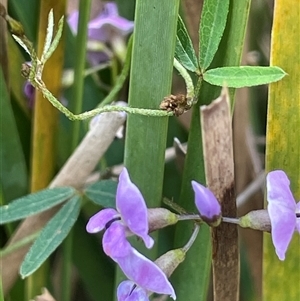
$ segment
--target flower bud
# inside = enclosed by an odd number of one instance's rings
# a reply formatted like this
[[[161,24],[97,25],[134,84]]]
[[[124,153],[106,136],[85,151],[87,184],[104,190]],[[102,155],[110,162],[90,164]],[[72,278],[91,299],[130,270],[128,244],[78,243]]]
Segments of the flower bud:
[[[153,232],[154,231],[177,223],[178,221],[178,216],[174,213],[164,208],[151,208],[149,209],[148,210],[148,216],[149,232]]]
[[[254,210],[256,211],[251,211],[247,214],[244,216],[240,217],[239,222],[239,226],[243,227],[244,228],[249,228],[262,231],[271,232],[271,223],[269,215],[267,210]]]
[[[157,259],[156,258],[155,263],[166,275],[169,278],[180,263],[184,261],[186,253],[182,248],[178,248],[178,249],[171,250],[161,256]]]
[[[200,184],[195,181],[192,181],[192,185],[195,195],[195,203],[198,210],[203,221],[207,223],[209,225],[213,227],[215,227],[219,225],[221,221],[221,206],[220,204],[212,192],[207,188]]]

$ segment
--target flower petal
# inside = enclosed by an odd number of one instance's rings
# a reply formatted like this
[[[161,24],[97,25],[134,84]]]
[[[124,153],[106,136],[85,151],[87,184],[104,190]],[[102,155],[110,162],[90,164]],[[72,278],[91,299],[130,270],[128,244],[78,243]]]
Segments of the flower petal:
[[[106,42],[110,41],[111,35],[111,30],[112,28],[118,32],[119,34],[124,36],[132,32],[135,23],[119,16],[118,13],[117,7],[115,3],[106,3],[102,12],[95,18],[89,22],[88,30],[88,34],[90,38],[96,40]]]
[[[126,227],[120,222],[118,221],[114,221],[105,232],[103,236],[102,243],[104,252],[109,256],[115,261],[118,262],[117,259],[121,257],[127,257],[131,252],[132,247],[126,239]]]
[[[124,168],[119,177],[119,183],[117,188],[116,199],[116,206],[122,217],[122,220],[133,233],[142,238],[147,248],[151,248],[154,242],[152,238],[148,235],[149,226],[148,225],[148,217],[147,208],[143,197],[137,186],[132,183],[129,176],[128,172],[126,168]]]
[[[143,289],[139,287],[133,282],[129,280],[127,280],[120,283],[117,290],[117,295],[118,301],[149,301],[149,299],[146,291]]]
[[[266,178],[267,182],[267,199],[272,202],[279,202],[281,205],[289,208],[295,212],[296,208],[296,203],[292,193],[290,189],[290,182],[287,176],[284,171],[280,170],[277,170],[269,172]]]
[[[280,170],[276,170],[268,173],[267,178],[267,191],[268,211],[270,216],[271,224],[271,234],[276,253],[280,260],[284,260],[286,251],[291,240],[296,227],[296,217],[295,213],[296,209],[296,204],[292,194],[289,186],[290,182],[285,173]]]
[[[86,228],[87,232],[91,233],[95,233],[99,232],[104,229],[107,223],[112,220],[118,217],[120,217],[119,213],[114,209],[110,208],[108,208],[100,211],[91,217],[88,222]]]
[[[221,208],[220,204],[212,192],[207,188],[200,184],[195,181],[192,181],[192,186],[195,193],[195,203],[200,215],[204,221],[210,223],[216,221],[220,218],[221,214]]]
[[[154,263],[144,256],[138,252],[133,248],[131,248],[131,252],[125,257],[117,258],[117,262],[124,273],[127,277],[134,282],[143,289],[160,294],[166,294],[171,296],[175,301],[176,296],[173,288],[163,271]]]

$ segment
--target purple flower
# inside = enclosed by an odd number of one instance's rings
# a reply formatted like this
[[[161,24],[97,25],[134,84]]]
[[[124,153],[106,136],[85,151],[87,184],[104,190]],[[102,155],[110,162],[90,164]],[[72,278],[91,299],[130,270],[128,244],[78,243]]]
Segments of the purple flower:
[[[88,37],[90,41],[96,41],[104,43],[112,43],[116,40],[119,41],[119,38],[127,35],[133,31],[134,22],[128,20],[119,16],[118,11],[116,4],[112,2],[109,2],[104,5],[104,9],[99,13],[97,17],[89,22],[88,27]],[[92,65],[96,65],[109,59],[108,54],[104,52],[104,47],[102,51],[97,50],[89,51],[88,56],[89,60]],[[78,16],[79,16],[78,11],[74,11],[68,18],[68,22],[71,29],[74,34],[77,34]]]
[[[126,239],[126,236],[134,234],[142,238],[145,244],[148,248],[152,248],[154,241],[148,234],[148,213],[146,205],[142,195],[138,188],[131,181],[127,170],[125,167],[120,175],[116,196],[116,206],[117,210],[110,208],[104,209],[91,217],[86,227],[87,231],[91,233],[99,232],[105,228],[102,242],[104,252],[114,260],[120,267],[124,273],[138,288],[133,291],[128,289],[129,285],[121,286],[119,300],[146,300],[148,292],[155,292],[161,294],[170,294],[175,300],[175,294],[174,290],[163,271],[157,265],[135,250]]]
[[[114,231],[118,231],[119,234],[124,233],[124,240],[125,238],[125,234],[134,234],[142,238],[147,248],[151,248],[154,243],[153,239],[148,234],[148,216],[146,204],[141,193],[137,187],[131,181],[127,169],[124,168],[119,177],[119,181],[116,196],[116,206],[117,210],[110,208],[104,209],[99,212],[90,218],[86,228],[88,233],[96,233],[106,228],[105,234],[107,241],[113,240],[115,233],[108,234],[113,230],[108,231],[114,224],[120,229],[114,229]]]
[[[218,226],[221,220],[221,208],[220,204],[212,192],[207,188],[200,184],[195,181],[192,181],[192,185],[195,195],[195,203],[198,210],[202,219],[207,223],[212,226]]]
[[[296,218],[296,213],[300,211],[300,204],[298,201],[297,205],[290,188],[290,182],[286,174],[281,170],[274,170],[276,171],[269,172],[266,179],[267,181],[267,191],[268,211],[271,222],[271,234],[276,253],[280,260],[284,260],[286,251],[291,240],[294,232],[296,229],[300,234],[300,217]]]

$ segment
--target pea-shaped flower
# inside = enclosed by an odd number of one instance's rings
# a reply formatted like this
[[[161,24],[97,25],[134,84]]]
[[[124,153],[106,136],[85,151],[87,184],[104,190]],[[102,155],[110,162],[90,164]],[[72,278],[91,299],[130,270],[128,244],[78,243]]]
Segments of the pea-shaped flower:
[[[269,172],[266,179],[267,181],[267,197],[268,205],[267,209],[271,220],[271,234],[276,253],[280,260],[284,260],[286,251],[296,229],[300,234],[300,217],[296,217],[300,210],[300,202],[296,203],[296,202],[290,189],[290,182],[286,174],[281,170],[274,170],[276,171]]]
[[[125,236],[134,234],[140,237],[148,248],[152,248],[154,241],[148,234],[148,213],[146,205],[142,195],[138,188],[131,182],[127,169],[125,167],[120,175],[116,196],[116,206],[117,210],[110,208],[104,209],[99,212],[90,218],[86,228],[88,232],[95,233],[105,229],[102,242],[104,252],[116,262],[124,273],[132,282],[131,286],[127,284],[118,291],[118,301],[137,301],[148,300],[148,292],[153,292],[171,295],[175,300],[175,293],[173,288],[163,271],[154,263],[134,249],[127,240]]]

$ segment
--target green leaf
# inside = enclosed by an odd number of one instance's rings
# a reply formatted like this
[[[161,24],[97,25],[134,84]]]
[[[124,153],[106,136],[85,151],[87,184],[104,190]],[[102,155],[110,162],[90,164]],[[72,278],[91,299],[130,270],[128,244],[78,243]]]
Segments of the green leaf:
[[[2,224],[22,219],[29,216],[33,215],[37,213],[45,211],[50,208],[53,207],[71,197],[75,193],[75,189],[71,187],[57,187],[43,190],[20,198],[13,201],[7,205],[0,207],[0,224]]]
[[[175,50],[175,58],[187,69],[193,72],[195,72],[199,69],[197,60],[193,47],[191,40],[189,36],[186,28],[180,16],[178,16],[177,27],[177,32]]]
[[[199,49],[199,61],[200,67],[204,70],[208,68],[212,61],[218,49],[223,33],[225,29],[229,7],[229,0],[205,0],[204,2],[200,24],[199,35],[200,33],[199,42],[200,42]]]
[[[39,236],[26,255],[20,269],[20,274],[22,278],[24,278],[30,275],[38,269],[43,263],[62,242],[66,237],[77,219],[80,211],[80,204],[81,196],[74,196],[71,200],[67,202],[51,220],[47,223],[45,227],[41,232]]]
[[[115,208],[116,204],[116,192],[118,183],[112,180],[104,180],[97,182],[87,187],[84,192],[87,197],[96,204],[106,208]]]
[[[208,71],[204,73],[203,78],[205,81],[213,85],[220,86],[225,86],[233,88],[237,88],[254,86],[258,85],[267,84],[278,81],[283,78],[286,74],[281,68],[273,66],[271,67],[260,67],[243,66],[239,67],[225,67],[208,70]]]

